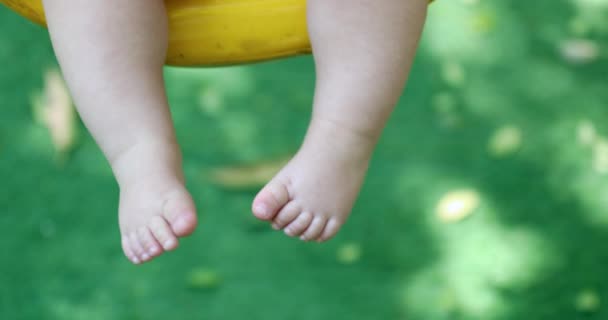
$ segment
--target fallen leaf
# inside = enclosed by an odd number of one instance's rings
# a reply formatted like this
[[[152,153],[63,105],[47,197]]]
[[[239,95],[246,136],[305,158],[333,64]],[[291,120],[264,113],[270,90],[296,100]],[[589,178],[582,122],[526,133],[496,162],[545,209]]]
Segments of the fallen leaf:
[[[520,129],[515,126],[511,125],[506,125],[496,130],[491,137],[489,141],[488,148],[489,153],[494,156],[498,157],[502,157],[507,156],[514,153],[520,148],[522,141],[522,134]]]
[[[249,189],[263,186],[286,164],[288,160],[282,157],[281,159],[258,163],[250,165],[221,167],[210,170],[207,175],[211,182],[222,187],[230,189]]]
[[[354,243],[350,243],[341,246],[337,252],[337,261],[343,264],[349,264],[347,265],[353,264],[360,260],[362,252],[360,245]]]
[[[560,45],[560,51],[562,56],[566,61],[577,64],[588,63],[598,58],[600,51],[599,47],[597,43],[593,41],[584,39],[568,39],[570,40],[563,41]]]
[[[64,156],[72,149],[75,143],[76,133],[76,113],[70,95],[61,75],[56,69],[50,69],[45,74],[44,83],[44,88],[42,92],[34,96],[33,105],[34,117],[39,123],[46,127],[48,131],[55,150],[60,155]]]
[[[596,291],[589,289],[584,289],[578,293],[575,299],[575,305],[576,309],[580,312],[596,312],[599,308],[601,303],[600,298]]]
[[[436,207],[436,214],[440,220],[445,223],[450,223],[457,222],[471,215],[478,207],[480,203],[480,197],[478,192],[473,189],[461,189],[457,190],[451,191],[442,196]]]
[[[187,281],[188,287],[195,289],[215,289],[219,287],[222,281],[221,277],[219,275],[216,271],[206,268],[198,268],[191,271],[188,276]]]

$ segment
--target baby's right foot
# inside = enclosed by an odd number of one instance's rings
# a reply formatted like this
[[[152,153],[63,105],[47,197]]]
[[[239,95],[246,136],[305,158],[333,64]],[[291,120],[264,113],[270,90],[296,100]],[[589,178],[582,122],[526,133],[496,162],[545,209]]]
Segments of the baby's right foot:
[[[366,135],[331,121],[317,120],[312,121],[303,145],[296,155],[259,193],[254,200],[252,210],[257,218],[271,222],[274,229],[282,229],[288,236],[297,237],[305,241],[326,241],[333,237],[348,218],[365,176],[375,141]]]
[[[166,251],[175,249],[178,245],[178,238],[186,236],[193,232],[197,224],[196,210],[192,199],[184,185],[181,172],[180,161],[176,160],[177,156],[171,152],[178,147],[147,144],[136,146],[125,152],[119,157],[111,161],[120,186],[119,224],[122,237],[122,245],[125,255],[136,265],[150,260]]]

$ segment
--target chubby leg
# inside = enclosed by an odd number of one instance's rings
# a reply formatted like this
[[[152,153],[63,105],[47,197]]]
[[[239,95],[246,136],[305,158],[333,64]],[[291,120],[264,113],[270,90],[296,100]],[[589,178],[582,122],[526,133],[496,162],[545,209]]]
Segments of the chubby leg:
[[[120,187],[119,221],[123,248],[128,258],[135,263],[141,263],[177,246],[179,237],[191,234],[197,223],[194,204],[184,185],[180,153],[176,140],[164,88],[162,70],[167,48],[167,19],[163,0],[43,0],[49,28],[55,51],[80,115],[109,161]]]
[[[312,119],[302,147],[290,162],[259,193],[253,203],[252,210],[259,219],[271,221],[275,229],[284,229],[286,234],[308,240],[324,241],[334,236],[349,215],[362,183],[375,145],[404,87],[426,16],[427,0],[308,0],[308,23],[316,66],[317,78]]]

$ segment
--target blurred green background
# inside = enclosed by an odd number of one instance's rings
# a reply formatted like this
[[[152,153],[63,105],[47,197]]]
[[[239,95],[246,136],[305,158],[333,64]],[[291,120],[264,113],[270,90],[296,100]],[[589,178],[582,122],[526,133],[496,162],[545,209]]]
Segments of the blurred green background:
[[[174,252],[143,266],[132,266],[121,254],[117,224],[117,188],[105,160],[80,122],[61,103],[61,88],[47,72],[58,69],[46,31],[0,6],[0,319],[608,319],[608,24],[608,0],[517,1],[497,0],[442,0],[431,5],[428,23],[409,83],[379,145],[366,182],[351,218],[336,238],[325,244],[306,244],[287,237],[252,219],[249,207],[254,194],[280,161],[296,151],[310,115],[314,76],[311,56],[246,66],[209,69],[166,69],[166,78],[189,185],[201,213],[202,226]]]

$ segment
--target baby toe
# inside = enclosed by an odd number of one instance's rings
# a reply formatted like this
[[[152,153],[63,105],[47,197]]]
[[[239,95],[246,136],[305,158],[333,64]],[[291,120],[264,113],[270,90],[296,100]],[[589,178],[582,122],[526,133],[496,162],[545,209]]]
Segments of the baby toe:
[[[176,236],[181,237],[189,235],[194,231],[198,223],[196,213],[196,209],[193,200],[186,190],[179,189],[170,194],[165,201],[163,208],[163,215],[164,217],[171,227],[171,229]]]
[[[273,221],[272,227],[276,230],[283,229],[287,225],[291,223],[294,219],[300,215],[301,211],[298,206],[294,202],[290,202],[277,214]]]
[[[136,232],[131,232],[129,236],[129,239],[130,247],[133,252],[137,258],[140,262],[145,262],[147,257],[148,258],[150,257],[145,252],[143,248],[143,247],[139,241],[139,237],[138,237]]]
[[[312,213],[306,211],[302,213],[284,229],[285,234],[292,237],[296,236],[300,236],[306,229],[309,226],[313,219]]]
[[[341,226],[341,224],[337,219],[333,218],[327,222],[327,223],[321,235],[316,239],[318,242],[322,242],[326,241],[330,239],[337,234],[338,231]]]
[[[320,236],[326,224],[326,219],[322,216],[315,216],[309,226],[300,237],[301,240],[306,241],[313,240]]]
[[[132,263],[137,264],[141,263],[141,262],[134,253],[131,248],[130,242],[128,237],[124,235],[121,239],[121,244],[125,255]]]
[[[177,248],[178,244],[178,240],[168,223],[163,217],[155,216],[150,219],[149,228],[152,234],[155,238],[157,242],[161,245],[163,249],[169,251]]]
[[[264,220],[272,220],[289,200],[289,193],[284,183],[283,183],[278,179],[274,179],[265,186],[256,196],[252,204],[252,211],[257,218]]]
[[[160,246],[155,239],[148,228],[149,227],[142,227],[138,229],[138,236],[144,250],[150,257],[155,257],[161,254]]]

